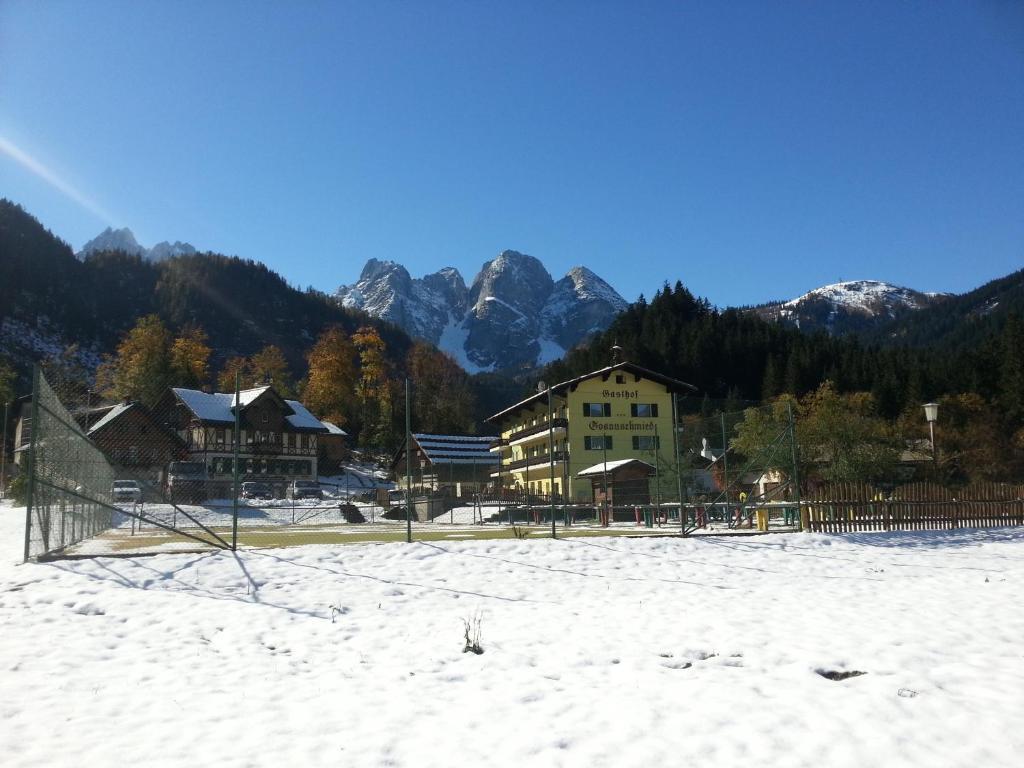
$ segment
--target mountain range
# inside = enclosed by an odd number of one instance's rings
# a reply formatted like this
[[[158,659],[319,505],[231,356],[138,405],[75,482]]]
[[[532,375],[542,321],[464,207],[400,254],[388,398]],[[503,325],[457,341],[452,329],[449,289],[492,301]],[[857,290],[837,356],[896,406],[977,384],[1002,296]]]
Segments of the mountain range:
[[[127,228],[115,229],[107,227],[104,231],[86,243],[75,255],[81,260],[86,259],[90,254],[105,251],[119,251],[133,255],[138,255],[149,261],[159,261],[176,256],[196,254],[196,249],[188,243],[177,241],[173,243],[166,241],[159,242],[151,248],[146,248],[138,243],[131,229]]]
[[[485,264],[468,287],[459,271],[451,266],[420,278],[412,278],[405,266],[392,261],[368,260],[355,284],[340,286],[336,295],[342,306],[364,310],[371,315],[395,323],[412,336],[430,341],[452,356],[471,373],[532,368],[562,357],[566,351],[606,328],[628,303],[604,280],[584,266],[576,266],[556,282],[538,258],[507,249]]]

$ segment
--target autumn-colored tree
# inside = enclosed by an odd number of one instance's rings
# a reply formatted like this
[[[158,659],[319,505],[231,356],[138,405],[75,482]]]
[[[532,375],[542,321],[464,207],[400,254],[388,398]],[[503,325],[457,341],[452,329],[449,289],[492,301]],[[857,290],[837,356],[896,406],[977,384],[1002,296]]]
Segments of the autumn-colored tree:
[[[321,334],[307,356],[309,371],[303,395],[305,404],[319,418],[331,421],[339,426],[349,424],[354,405],[354,397],[356,382],[356,353],[352,342],[340,327],[332,326]]]
[[[268,345],[249,358],[247,370],[255,384],[272,384],[275,390],[283,397],[294,397],[296,393],[293,379],[287,362],[281,350],[273,345]]]
[[[239,374],[239,383],[241,388],[245,388],[250,384],[248,372],[248,361],[245,357],[239,356],[235,356],[228,359],[217,376],[217,385],[218,391],[225,392],[234,392],[236,381],[236,374]]]
[[[157,315],[148,315],[140,319],[119,344],[115,355],[104,362],[97,373],[97,382],[106,396],[116,399],[138,400],[151,406],[157,402],[170,382],[170,333]]]
[[[783,395],[770,406],[746,410],[744,420],[736,426],[736,434],[729,445],[749,460],[762,461],[789,474],[792,470],[792,454],[786,437],[790,407],[794,411],[798,459],[803,478],[814,476],[829,482],[852,481],[880,481],[892,478],[900,456],[901,442],[891,424],[879,416],[871,393],[838,394],[831,382],[827,382],[798,401]]]
[[[369,326],[363,326],[357,330],[352,339],[359,356],[360,366],[359,376],[356,385],[356,393],[360,406],[362,421],[360,432],[360,441],[365,445],[379,448],[387,446],[394,442],[392,438],[392,384],[389,379],[387,362],[385,356],[385,345],[376,329]]]
[[[172,343],[170,353],[171,377],[175,386],[197,388],[205,384],[209,376],[209,361],[211,350],[207,343],[207,335],[202,329],[195,327],[187,327]]]
[[[448,355],[427,344],[416,342],[411,348],[406,362],[412,385],[412,419],[415,430],[433,433],[469,433],[474,427],[474,399],[466,372]]]

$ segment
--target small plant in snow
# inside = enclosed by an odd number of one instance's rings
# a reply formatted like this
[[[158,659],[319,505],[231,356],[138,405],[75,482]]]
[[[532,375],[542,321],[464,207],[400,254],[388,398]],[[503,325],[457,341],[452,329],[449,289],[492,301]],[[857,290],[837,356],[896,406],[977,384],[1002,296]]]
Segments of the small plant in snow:
[[[513,525],[511,527],[511,532],[514,537],[521,540],[526,539],[529,533],[528,529],[525,526]]]
[[[483,649],[480,643],[481,639],[481,632],[482,616],[479,610],[467,618],[463,618],[465,643],[463,653],[470,652],[479,655],[484,653]]]

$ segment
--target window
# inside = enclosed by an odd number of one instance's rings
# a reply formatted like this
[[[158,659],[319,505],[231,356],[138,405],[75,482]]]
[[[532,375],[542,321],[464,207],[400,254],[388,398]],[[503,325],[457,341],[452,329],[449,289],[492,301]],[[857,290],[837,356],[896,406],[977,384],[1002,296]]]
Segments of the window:
[[[601,435],[599,436],[584,436],[584,446],[585,450],[612,450],[612,436],[608,435]]]
[[[657,450],[660,446],[659,436],[656,435],[652,436],[632,436],[632,444],[633,450]]]
[[[616,384],[625,384],[625,376],[621,374],[617,374],[615,377]]]
[[[226,431],[222,428],[218,428],[215,433],[215,437],[216,443],[220,444],[224,444],[226,441]]]
[[[631,406],[631,416],[643,418],[658,417],[658,404],[633,403]]]
[[[261,416],[261,423],[266,424],[270,423],[269,422],[269,414],[265,413],[264,412]]]
[[[611,407],[610,403],[583,403],[583,413],[584,417],[611,417]]]

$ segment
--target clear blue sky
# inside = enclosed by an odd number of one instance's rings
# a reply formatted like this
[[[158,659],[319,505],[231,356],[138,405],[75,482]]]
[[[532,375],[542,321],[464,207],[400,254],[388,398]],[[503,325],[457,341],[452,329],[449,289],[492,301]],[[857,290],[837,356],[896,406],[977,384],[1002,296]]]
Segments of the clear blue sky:
[[[677,279],[721,306],[788,297],[839,279],[882,279],[926,290],[962,291],[1024,265],[1024,3],[1008,0],[965,2],[381,2],[76,2],[0,0],[0,194],[21,204],[77,249],[107,225],[130,226],[145,246],[167,238],[264,261],[295,284],[329,290],[355,279],[367,257],[400,260],[415,276],[454,264],[470,281],[482,263],[507,247],[535,255],[558,277],[576,263],[592,267],[630,300]]]

